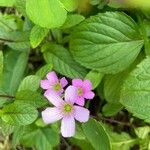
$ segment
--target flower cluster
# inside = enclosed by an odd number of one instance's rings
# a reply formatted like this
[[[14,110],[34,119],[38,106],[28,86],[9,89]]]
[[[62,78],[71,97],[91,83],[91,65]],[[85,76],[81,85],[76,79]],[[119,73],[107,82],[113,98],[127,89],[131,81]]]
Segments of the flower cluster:
[[[89,118],[89,110],[83,107],[86,99],[93,99],[94,95],[94,93],[90,90],[92,90],[92,86],[90,81],[88,80],[74,79],[72,81],[72,85],[68,86],[65,91],[64,89],[68,84],[68,82],[65,77],[59,79],[54,71],[51,72],[46,75],[47,79],[45,80],[41,80],[41,87],[45,90],[44,96],[55,106],[53,107],[49,107],[42,111],[42,115],[43,121],[47,124],[53,123],[61,119],[62,119],[61,124],[61,132],[62,136],[66,137],[70,137],[74,136],[75,132],[75,120],[79,121],[80,122],[87,122]]]

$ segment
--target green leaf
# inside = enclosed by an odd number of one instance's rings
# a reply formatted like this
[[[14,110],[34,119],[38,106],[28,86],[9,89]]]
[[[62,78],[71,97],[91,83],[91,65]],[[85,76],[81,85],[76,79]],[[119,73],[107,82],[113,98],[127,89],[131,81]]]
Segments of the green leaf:
[[[77,14],[69,14],[67,17],[66,21],[65,22],[61,28],[64,29],[70,28],[78,24],[85,19],[85,17],[81,15]]]
[[[20,52],[22,53],[15,51],[10,51],[12,50],[8,51],[7,51],[4,56],[4,66],[3,79],[1,85],[3,86],[1,86],[3,91],[8,94],[13,95],[14,95],[17,90],[18,87],[23,77],[25,69],[27,64],[28,56],[28,52]]]
[[[86,79],[90,80],[92,84],[92,88],[95,89],[100,83],[104,75],[103,74],[98,72],[98,71],[93,70],[91,71],[86,75],[85,79]]]
[[[29,18],[36,24],[42,27],[49,28],[56,28],[61,26],[65,21],[67,16],[67,12],[63,6],[60,2],[59,0],[43,0],[45,1],[37,0],[30,0],[26,1],[26,11]]]
[[[36,73],[37,74],[35,75],[40,77],[40,79],[46,78],[45,77],[52,69],[52,65],[51,64],[47,64],[45,65],[39,69]]]
[[[52,128],[48,127],[44,128],[39,128],[32,126],[34,127],[30,127],[30,128],[24,135],[21,140],[21,144],[22,143],[27,146],[33,147],[34,145],[37,149],[38,150],[52,150],[54,146],[58,145],[59,143],[59,134],[55,132]]]
[[[14,132],[14,126],[9,124],[8,124],[0,119],[0,131],[4,136],[8,136]]]
[[[121,100],[120,100],[123,106],[124,105],[129,112],[133,113],[133,115],[139,118],[143,119],[148,122],[150,122],[150,84],[149,85],[150,79],[150,58],[148,57],[142,61],[137,67],[128,77],[123,86],[121,93]]]
[[[136,144],[138,143],[138,139],[132,138],[131,139],[130,135],[124,132],[123,132],[120,134],[113,131],[112,130],[112,129],[107,126],[105,126],[105,128],[110,138],[112,149],[113,150],[130,150],[131,148],[132,147]]]
[[[0,29],[0,41],[1,41],[5,42],[3,43],[7,45],[14,50],[21,51],[25,51],[25,49],[29,49],[30,47],[29,36],[29,32],[25,31],[27,32],[23,31],[24,32],[18,31],[6,31],[5,29],[1,28]]]
[[[6,14],[2,14],[0,11],[0,28],[2,28],[6,30],[6,31],[10,31],[17,30],[17,25],[16,21],[18,18],[16,16],[12,15],[8,14],[10,15]]]
[[[4,52],[0,51],[0,83],[2,78],[3,72],[3,53]]]
[[[109,138],[104,128],[101,124],[102,123],[100,123],[93,119],[91,119],[86,123],[82,125],[82,126],[84,133],[91,144],[95,149],[96,150],[111,150],[111,148]]]
[[[77,62],[90,69],[99,70],[99,72],[106,74],[115,73],[122,71],[128,67],[135,59],[139,53],[143,45],[143,40],[142,40],[136,24],[131,18],[123,13],[117,12],[105,12],[107,13],[102,13],[87,19],[78,26],[75,29],[71,36],[70,43],[70,49],[73,56]]]
[[[84,78],[85,74],[86,76],[86,72],[85,68],[84,68],[74,61],[68,50],[59,45],[53,44],[47,44],[42,47],[42,51],[44,52],[44,57],[47,63],[49,63],[53,65],[54,70],[55,70],[61,74],[66,76],[70,78]]]
[[[143,126],[145,127],[141,127],[135,128],[135,132],[137,136],[141,139],[145,139],[145,138],[149,137],[150,131],[150,126]]]
[[[34,108],[38,108],[42,107],[47,104],[46,98],[45,100],[44,98],[40,93],[33,91],[27,90],[23,90],[25,91],[21,91],[17,92],[17,93],[15,97],[15,103],[18,103],[18,105],[21,104],[19,105],[26,104],[31,104],[29,105],[36,107]]]
[[[34,75],[30,75],[26,77],[25,77],[21,83],[19,87],[18,91],[24,90],[28,90],[35,91],[39,88],[40,82],[40,78],[38,76]]]
[[[108,117],[116,115],[123,107],[119,102],[118,100],[118,102],[114,102],[113,104],[113,102],[109,102],[103,106],[102,111],[104,115]]]
[[[7,7],[12,7],[14,5],[15,1],[16,0],[0,0],[0,6]]]
[[[32,29],[30,35],[30,42],[33,48],[36,48],[42,41],[47,34],[48,34],[49,30],[45,28],[43,28],[37,25],[35,25]]]
[[[73,10],[77,9],[78,5],[78,0],[61,0],[59,1],[63,4],[67,11],[75,11]]]
[[[11,103],[13,104],[10,104],[6,106],[1,110],[1,114],[0,114],[2,118],[3,121],[10,124],[15,125],[26,125],[30,124],[35,121],[38,116],[38,113],[34,106],[28,104],[24,104],[20,105],[16,103]]]

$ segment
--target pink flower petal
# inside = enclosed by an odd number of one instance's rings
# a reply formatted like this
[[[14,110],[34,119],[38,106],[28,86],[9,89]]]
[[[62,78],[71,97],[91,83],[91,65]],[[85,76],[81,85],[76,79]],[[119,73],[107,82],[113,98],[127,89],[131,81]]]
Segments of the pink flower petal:
[[[73,86],[70,86],[66,89],[65,94],[65,101],[68,102],[72,103],[73,105],[75,102],[75,101],[77,98],[78,93],[77,92],[77,88]]]
[[[51,90],[47,90],[44,94],[44,95],[53,105],[57,107],[61,106],[64,102],[57,93]]]
[[[95,95],[94,92],[90,91],[88,93],[87,91],[84,95],[84,98],[89,99],[93,99]]]
[[[60,83],[62,87],[65,87],[68,83],[68,82],[65,77],[64,77],[60,79]]]
[[[46,76],[50,83],[51,84],[57,83],[58,82],[58,78],[55,72],[53,71],[49,73],[48,72],[47,76]]]
[[[40,83],[41,88],[45,89],[49,89],[50,88],[50,84],[49,80],[41,80]]]
[[[78,106],[74,106],[75,112],[75,116],[74,114],[75,119],[79,121],[80,122],[87,122],[89,119],[89,115],[90,113],[88,109]]]
[[[42,112],[42,117],[43,121],[47,124],[55,122],[61,119],[62,117],[62,116],[58,108],[55,107],[51,108],[50,107],[48,108],[43,111]]]
[[[84,82],[80,79],[73,79],[72,81],[72,85],[78,87],[82,87],[83,83]]]
[[[71,137],[75,135],[75,120],[73,116],[67,116],[69,117],[65,117],[62,119],[61,126],[61,133],[63,137]]]
[[[77,104],[81,106],[84,106],[85,102],[84,98],[82,97],[78,97],[75,102]]]
[[[85,80],[84,79],[83,84],[84,91],[88,91],[92,90],[92,84],[89,80]]]

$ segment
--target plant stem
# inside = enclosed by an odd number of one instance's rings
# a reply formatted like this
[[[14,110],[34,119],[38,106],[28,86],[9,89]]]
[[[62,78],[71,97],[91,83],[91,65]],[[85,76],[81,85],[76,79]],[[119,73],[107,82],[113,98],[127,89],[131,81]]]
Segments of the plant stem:
[[[11,98],[9,99],[16,98],[14,96],[6,95],[0,95],[0,97],[7,98]]]

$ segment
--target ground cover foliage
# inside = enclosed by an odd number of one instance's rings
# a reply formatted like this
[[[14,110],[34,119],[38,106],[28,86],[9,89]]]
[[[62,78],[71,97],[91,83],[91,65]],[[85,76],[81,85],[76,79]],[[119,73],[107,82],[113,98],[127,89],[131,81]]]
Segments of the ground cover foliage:
[[[146,150],[150,150],[150,43],[149,39],[150,35],[150,15],[149,8],[150,5],[148,1],[143,2],[134,0],[131,4],[120,2],[113,0],[110,1],[106,0],[57,0],[0,0],[0,97],[0,150],[64,150]],[[45,79],[47,74],[54,70],[60,78],[65,77],[70,84],[73,79],[79,79],[91,81],[95,96],[92,100],[86,101],[85,107],[90,110],[90,119],[85,123],[77,122],[75,136],[68,138],[64,138],[60,133],[60,122],[46,125],[41,118],[41,112],[50,105],[40,86],[41,80]]]

